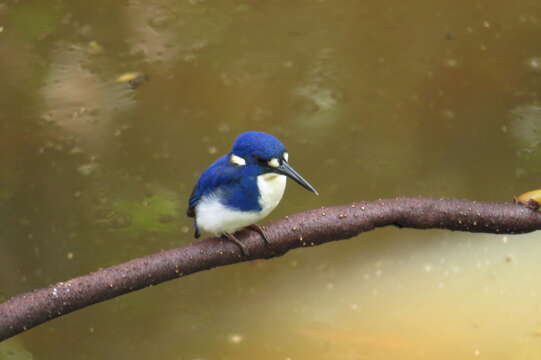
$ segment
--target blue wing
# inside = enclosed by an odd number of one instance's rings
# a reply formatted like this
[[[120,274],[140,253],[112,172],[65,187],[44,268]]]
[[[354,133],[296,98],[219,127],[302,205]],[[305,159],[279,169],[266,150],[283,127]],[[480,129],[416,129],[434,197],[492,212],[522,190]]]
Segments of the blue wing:
[[[203,196],[211,192],[216,190],[218,186],[225,185],[239,180],[240,176],[235,176],[234,168],[227,160],[227,155],[217,160],[204,171],[198,180],[193,190],[189,200],[189,204],[187,212],[188,217],[195,217],[195,208]]]
[[[250,166],[236,167],[228,161],[228,154],[217,160],[208,168],[204,171],[195,186],[190,197],[187,212],[187,217],[194,217],[195,237],[199,237],[199,231],[195,217],[195,208],[204,196],[219,189],[221,194],[224,205],[241,210],[261,210],[258,200],[259,192],[257,185],[257,167]]]
[[[237,170],[228,160],[228,156],[226,155],[217,160],[202,173],[194,188],[190,197],[186,216],[194,218],[195,237],[198,238],[200,233],[195,216],[195,209],[202,197],[222,187],[227,187],[240,181],[242,175]]]

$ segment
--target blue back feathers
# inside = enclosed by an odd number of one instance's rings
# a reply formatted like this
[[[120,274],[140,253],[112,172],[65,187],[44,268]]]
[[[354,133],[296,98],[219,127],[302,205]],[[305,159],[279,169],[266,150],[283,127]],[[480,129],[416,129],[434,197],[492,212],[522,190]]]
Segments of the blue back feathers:
[[[261,210],[259,202],[259,191],[257,185],[257,177],[267,171],[258,164],[258,159],[270,159],[275,157],[280,158],[286,150],[283,144],[273,136],[262,132],[251,131],[238,135],[231,152],[221,157],[204,171],[196,184],[189,201],[187,216],[195,217],[195,207],[204,196],[216,194],[224,205],[242,211],[257,211]],[[231,153],[246,160],[246,166],[236,166],[230,162]]]

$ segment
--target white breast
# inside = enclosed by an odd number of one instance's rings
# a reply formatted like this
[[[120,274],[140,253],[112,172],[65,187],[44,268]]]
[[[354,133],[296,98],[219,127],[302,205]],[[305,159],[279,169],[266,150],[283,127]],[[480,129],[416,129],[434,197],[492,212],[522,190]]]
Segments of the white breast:
[[[249,225],[254,224],[267,216],[279,203],[284,193],[286,184],[286,177],[282,175],[272,174],[266,174],[258,176],[257,181],[260,193],[259,203],[262,209],[261,211],[252,211],[248,212],[235,210],[224,206],[216,196],[211,195],[203,198],[196,208],[196,217],[199,228],[204,231],[216,235],[220,235],[226,232],[231,234]]]
[[[232,209],[225,206],[214,196],[208,196],[199,203],[196,208],[196,216],[197,224],[201,230],[216,235],[220,235],[224,233],[233,233],[242,228],[255,223],[264,217],[260,212],[256,211],[246,212]]]
[[[263,217],[267,216],[279,203],[284,193],[286,186],[286,176],[273,173],[268,173],[257,177],[257,182],[260,193],[259,203],[262,208]]]

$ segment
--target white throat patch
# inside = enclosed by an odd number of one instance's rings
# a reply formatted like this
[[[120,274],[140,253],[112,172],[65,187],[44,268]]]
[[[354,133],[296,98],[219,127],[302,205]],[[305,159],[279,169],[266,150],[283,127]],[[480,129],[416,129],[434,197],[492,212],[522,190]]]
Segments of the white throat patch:
[[[259,175],[257,178],[257,184],[259,189],[260,195],[259,203],[262,209],[262,215],[266,216],[277,206],[281,199],[284,193],[286,186],[286,176],[273,173],[266,173],[268,174]]]

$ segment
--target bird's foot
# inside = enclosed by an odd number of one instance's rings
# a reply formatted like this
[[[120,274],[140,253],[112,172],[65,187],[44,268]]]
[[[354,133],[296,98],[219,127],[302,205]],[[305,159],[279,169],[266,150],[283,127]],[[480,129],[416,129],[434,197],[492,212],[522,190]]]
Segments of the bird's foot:
[[[269,241],[269,239],[265,230],[263,227],[256,224],[252,224],[252,225],[247,226],[247,228],[255,231],[260,234],[263,239],[265,243],[268,247],[271,247],[271,245]]]
[[[233,235],[229,233],[224,233],[223,235],[229,240],[235,243],[240,249],[243,256],[249,256],[249,252],[245,245],[237,238]]]

